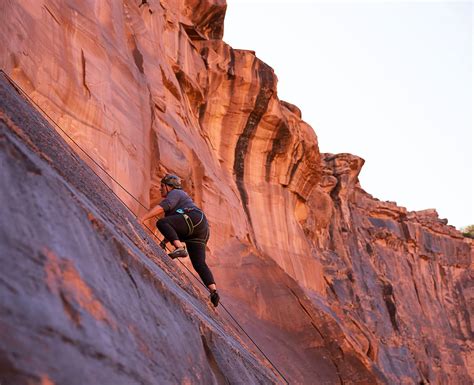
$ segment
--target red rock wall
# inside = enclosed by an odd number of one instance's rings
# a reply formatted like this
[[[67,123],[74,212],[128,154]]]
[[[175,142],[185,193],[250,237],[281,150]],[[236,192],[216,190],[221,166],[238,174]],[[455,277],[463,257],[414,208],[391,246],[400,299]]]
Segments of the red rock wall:
[[[315,133],[301,118],[299,108],[278,99],[276,74],[251,51],[235,50],[222,41],[225,1],[181,1],[65,2],[50,1],[13,1],[3,8],[0,32],[2,50],[1,65],[30,96],[113,176],[146,205],[157,202],[159,180],[165,171],[173,171],[185,179],[185,187],[208,214],[212,228],[208,259],[223,294],[224,300],[293,383],[313,383],[316,377],[323,383],[410,383],[465,384],[473,377],[471,320],[474,311],[472,281],[472,244],[430,211],[411,213],[391,202],[381,202],[362,191],[357,178],[364,160],[349,154],[320,154]],[[101,175],[138,215],[139,205],[103,174]]]
[[[252,348],[235,333],[235,326],[214,310],[200,291],[143,230],[134,217],[113,194],[30,105],[23,100],[2,74],[0,80],[0,195],[5,203],[0,210],[0,342],[0,382],[8,385],[59,384],[170,384],[285,383],[261,356],[252,353]]]

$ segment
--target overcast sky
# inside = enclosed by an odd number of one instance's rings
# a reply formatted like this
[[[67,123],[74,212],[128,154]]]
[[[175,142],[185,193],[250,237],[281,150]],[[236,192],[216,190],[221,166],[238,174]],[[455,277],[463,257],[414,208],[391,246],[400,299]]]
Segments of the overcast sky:
[[[436,208],[441,218],[448,218],[449,223],[459,228],[474,223],[473,188],[472,71],[472,26],[473,2],[435,1],[368,1],[228,0],[224,40],[234,48],[254,50],[258,57],[274,68],[278,78],[278,94],[280,99],[297,105],[302,111],[303,119],[311,125],[317,134],[321,152],[341,153],[348,152],[367,160],[360,175],[362,187],[377,198],[392,201],[411,210]]]

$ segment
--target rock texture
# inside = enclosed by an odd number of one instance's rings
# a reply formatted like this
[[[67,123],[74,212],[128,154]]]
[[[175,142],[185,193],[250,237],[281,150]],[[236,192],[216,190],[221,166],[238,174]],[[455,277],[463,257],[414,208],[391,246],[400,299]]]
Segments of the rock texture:
[[[73,1],[19,1],[5,3],[0,14],[1,66],[55,122],[146,207],[157,202],[159,180],[165,171],[172,171],[184,178],[186,188],[209,216],[212,233],[208,258],[227,306],[292,384],[470,384],[474,378],[472,321],[474,312],[473,244],[433,211],[410,212],[394,203],[378,201],[361,189],[358,179],[364,160],[350,154],[320,154],[315,131],[304,122],[298,107],[278,99],[276,77],[271,67],[259,60],[253,51],[235,50],[222,40],[226,1]],[[95,221],[76,224],[81,231],[68,238],[64,218],[72,213],[51,210],[70,193],[67,188],[50,195],[46,210],[23,233],[25,245],[19,248],[12,271],[28,280],[17,288],[9,275],[0,282],[12,297],[1,302],[18,319],[24,319],[27,326],[3,328],[13,340],[3,351],[9,370],[35,380],[68,383],[53,376],[63,366],[49,355],[35,356],[37,371],[27,371],[27,362],[16,366],[14,357],[39,349],[45,337],[41,327],[57,313],[61,315],[51,333],[50,349],[71,349],[69,339],[79,344],[89,361],[70,370],[69,376],[85,366],[104,376],[100,383],[117,383],[109,372],[118,377],[132,368],[142,383],[154,383],[150,378],[186,383],[238,383],[282,381],[254,357],[253,368],[242,370],[235,359],[223,366],[209,342],[203,342],[197,323],[214,333],[212,317],[194,309],[203,307],[192,293],[173,303],[187,320],[179,329],[193,341],[187,350],[166,340],[179,331],[164,329],[163,335],[149,335],[150,323],[135,319],[142,313],[157,317],[144,303],[166,301],[180,293],[168,280],[194,294],[197,289],[168,261],[151,257],[157,250],[138,241],[142,233],[115,200],[113,209],[101,211],[101,219],[121,233],[118,244],[134,243],[142,251],[114,249]],[[160,288],[156,299],[149,288],[130,318],[116,309],[135,302],[136,276],[119,269],[122,258],[139,260],[155,273],[148,277],[148,285]],[[94,195],[93,205],[111,205],[107,189],[93,190],[98,181],[72,179],[72,166],[48,155],[70,189],[78,184]],[[139,365],[120,356],[114,332],[131,327],[142,342],[128,346]],[[141,353],[155,348],[162,338],[161,354],[188,354],[198,361],[171,360],[177,371],[164,366],[159,358],[142,361]],[[136,214],[144,209],[73,145],[72,146]],[[15,180],[10,159],[1,165],[12,181],[2,185],[3,193],[16,199],[22,188]],[[11,203],[5,216],[22,228],[31,218],[27,212],[18,212]],[[229,325],[219,335],[219,353],[237,343]],[[40,299],[26,299],[22,287],[39,285],[41,281],[46,294]],[[32,130],[18,138],[32,143],[36,156],[44,152]],[[77,258],[70,251],[90,242],[97,239],[97,249],[85,248]],[[12,132],[15,114],[2,114],[2,123]],[[80,335],[63,337],[57,330],[79,327]],[[43,253],[29,266],[28,249]],[[46,303],[40,316],[26,309]],[[48,235],[31,236],[36,228],[50,229]],[[37,207],[35,195],[20,200]],[[84,329],[82,312],[87,312],[90,325]],[[14,295],[20,295],[25,305],[15,305]],[[161,324],[179,316],[172,313]],[[112,301],[112,292],[122,293]],[[146,262],[145,254],[156,263]],[[105,256],[98,263],[96,254]],[[240,380],[233,375],[242,371]]]
[[[2,262],[0,314],[0,381],[6,384],[167,384],[285,383],[262,360],[252,354],[235,333],[234,328],[204,301],[201,293],[142,229],[133,216],[91,170],[74,153],[36,111],[21,99],[14,89],[0,76],[0,172],[1,176],[0,197],[9,204],[1,207],[0,253]]]

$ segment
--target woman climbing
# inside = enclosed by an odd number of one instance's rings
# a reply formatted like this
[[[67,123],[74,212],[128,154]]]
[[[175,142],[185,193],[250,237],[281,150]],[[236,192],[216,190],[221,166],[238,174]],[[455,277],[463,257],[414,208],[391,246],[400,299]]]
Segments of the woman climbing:
[[[210,299],[215,308],[218,304],[220,299],[212,273],[206,263],[205,258],[206,245],[210,234],[207,220],[202,210],[198,208],[188,194],[182,190],[181,181],[178,176],[171,174],[167,174],[161,181],[161,195],[164,199],[156,206],[147,213],[139,218],[142,223],[151,218],[157,216],[162,218],[157,221],[156,225],[159,230],[164,236],[163,247],[168,241],[174,245],[175,250],[168,254],[172,259],[189,256],[193,266],[210,292]],[[186,247],[182,244],[185,243]]]

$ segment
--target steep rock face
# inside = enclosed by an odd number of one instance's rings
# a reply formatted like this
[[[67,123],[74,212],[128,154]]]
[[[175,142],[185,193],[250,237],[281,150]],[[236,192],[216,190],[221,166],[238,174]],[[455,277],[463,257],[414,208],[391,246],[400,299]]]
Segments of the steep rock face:
[[[277,98],[277,78],[269,66],[258,59],[253,51],[235,50],[222,41],[225,1],[180,1],[66,2],[46,1],[18,1],[3,9],[0,31],[2,39],[2,68],[70,135],[119,182],[145,205],[157,203],[159,179],[167,169],[184,177],[185,187],[208,214],[212,230],[208,258],[227,304],[292,383],[355,383],[469,383],[472,373],[472,244],[430,211],[411,213],[395,204],[374,199],[360,188],[357,178],[364,160],[349,154],[320,154],[315,133],[302,119],[298,108]],[[104,174],[99,174],[137,214],[141,206]]]
[[[202,300],[203,296],[144,232],[133,216],[89,168],[77,157],[33,108],[23,101],[2,75],[0,81],[0,172],[1,176],[0,197],[9,204],[1,207],[0,256],[2,264],[0,314],[0,381],[7,384],[168,384],[284,383],[281,379],[269,370],[266,363],[249,352],[249,347],[242,344],[231,325]]]
[[[391,202],[380,202],[362,190],[356,180],[362,164],[360,159],[347,154],[334,155],[325,153],[323,160],[338,181],[329,193],[332,199],[332,216],[327,227],[323,228],[313,224],[306,224],[318,240],[324,267],[324,278],[330,290],[329,302],[337,317],[347,328],[355,343],[370,358],[376,361],[391,383],[413,383],[414,379],[424,383],[470,383],[472,376],[472,318],[473,312],[472,277],[472,241],[464,238],[452,227],[446,225],[446,220],[440,220],[434,210],[411,212]]]

